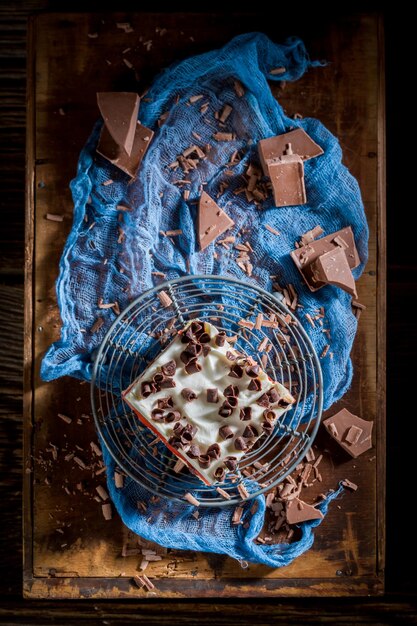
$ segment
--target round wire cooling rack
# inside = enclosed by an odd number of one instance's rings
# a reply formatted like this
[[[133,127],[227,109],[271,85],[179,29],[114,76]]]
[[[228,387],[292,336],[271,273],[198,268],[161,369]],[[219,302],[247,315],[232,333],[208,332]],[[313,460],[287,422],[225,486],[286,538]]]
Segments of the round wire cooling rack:
[[[96,426],[107,449],[121,470],[153,494],[184,502],[184,495],[191,492],[201,505],[215,507],[236,504],[245,499],[253,498],[273,488],[294,470],[313,443],[321,418],[323,402],[322,374],[318,358],[310,339],[297,319],[276,296],[268,293],[260,287],[231,278],[218,276],[188,276],[165,282],[141,295],[120,314],[107,333],[95,357],[91,389],[91,401]],[[271,378],[284,384],[296,399],[292,408],[279,419],[273,433],[263,435],[241,460],[237,471],[212,487],[206,486],[186,468],[178,471],[178,458],[144,425],[122,399],[121,394],[137,377],[188,321],[195,318],[208,321],[228,334],[237,349],[255,359]],[[217,486],[228,494],[228,499],[218,493]]]

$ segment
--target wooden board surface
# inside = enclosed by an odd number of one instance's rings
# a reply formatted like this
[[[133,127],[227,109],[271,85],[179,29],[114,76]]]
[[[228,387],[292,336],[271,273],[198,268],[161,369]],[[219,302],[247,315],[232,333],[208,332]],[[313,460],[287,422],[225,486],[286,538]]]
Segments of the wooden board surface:
[[[90,414],[88,385],[67,378],[46,384],[39,379],[39,362],[48,345],[59,337],[60,320],[53,289],[63,244],[71,226],[72,203],[67,184],[75,172],[77,156],[96,119],[95,91],[114,89],[142,91],[156,73],[172,61],[221,45],[237,33],[260,29],[279,41],[292,30],[270,30],[261,16],[242,15],[221,22],[215,15],[44,15],[36,19],[31,28],[30,51],[26,269],[25,412],[25,594],[29,597],[145,597],[145,593],[131,585],[131,577],[137,573],[138,557],[121,557],[122,544],[134,541],[117,517],[106,523],[102,517],[100,504],[93,499],[94,487],[105,482],[103,475],[93,478],[64,457],[78,445],[88,457],[89,443],[96,440],[92,420],[81,416]],[[317,531],[314,548],[286,568],[276,570],[255,564],[246,569],[227,557],[173,551],[147,569],[148,576],[156,579],[155,597],[283,595],[364,595],[381,593],[383,587],[384,503],[384,383],[385,361],[384,333],[385,245],[384,212],[384,151],[382,83],[382,42],[379,22],[375,16],[347,17],[331,24],[324,22],[314,36],[305,24],[301,33],[313,58],[325,58],[332,62],[327,67],[313,70],[296,83],[274,90],[289,114],[298,113],[319,118],[340,138],[346,163],[360,182],[371,232],[369,263],[358,287],[360,300],[368,307],[361,319],[354,349],[355,379],[349,394],[339,404],[368,419],[376,419],[375,448],[355,462],[327,455],[322,489],[334,488],[345,476],[359,484],[359,491],[340,498]],[[64,223],[45,221],[47,211],[65,214]],[[82,479],[89,481],[89,495],[80,495],[75,486]],[[116,27],[116,22],[131,22],[134,32],[127,34]],[[65,425],[57,416],[58,412],[72,416],[73,424]],[[125,56],[135,66],[130,70],[122,60]],[[142,44],[151,39],[153,43],[149,52]],[[317,441],[324,449],[329,444],[323,437]],[[167,29],[161,37],[155,29]]]

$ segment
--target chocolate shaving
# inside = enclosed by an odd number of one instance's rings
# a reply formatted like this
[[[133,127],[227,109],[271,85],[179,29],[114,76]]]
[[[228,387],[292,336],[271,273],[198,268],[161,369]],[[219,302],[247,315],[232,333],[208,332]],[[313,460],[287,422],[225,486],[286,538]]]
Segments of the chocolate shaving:
[[[247,443],[243,437],[239,436],[234,440],[234,445],[237,450],[243,451],[247,450],[248,446]]]
[[[176,364],[175,360],[171,360],[161,367],[161,370],[165,376],[171,377],[175,375],[176,369]]]
[[[233,364],[228,375],[231,377],[237,378],[241,378],[243,375],[243,369],[239,364],[235,363],[236,364]]]
[[[188,402],[189,402],[196,399],[197,397],[196,393],[191,389],[189,388],[183,388],[181,392],[182,397]]]
[[[195,444],[194,444],[192,445],[191,445],[189,451],[188,449],[187,456],[189,456],[191,458],[196,458],[200,457],[201,453],[199,446]]]
[[[246,406],[246,407],[241,408],[239,416],[241,421],[247,421],[251,419],[252,415],[252,409],[250,406]]]
[[[261,382],[259,378],[257,378],[251,380],[248,386],[248,390],[255,391],[260,391],[262,386]]]
[[[221,438],[225,440],[233,438],[233,432],[231,428],[229,426],[225,425],[226,426],[222,426],[219,430],[219,434]]]
[[[225,397],[234,396],[232,397],[237,397],[239,394],[239,388],[235,385],[228,385],[230,386],[226,387],[223,393]]]
[[[207,454],[203,455],[200,455],[198,458],[198,462],[201,468],[206,469],[209,467],[212,461],[212,458]]]
[[[207,402],[210,403],[217,403],[219,399],[219,393],[217,388],[209,388],[206,390],[207,398]]]

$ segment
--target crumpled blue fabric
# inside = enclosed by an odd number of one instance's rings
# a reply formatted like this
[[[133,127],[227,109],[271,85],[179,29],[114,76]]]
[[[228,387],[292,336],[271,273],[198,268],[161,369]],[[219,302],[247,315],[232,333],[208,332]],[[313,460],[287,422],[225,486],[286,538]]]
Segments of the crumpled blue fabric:
[[[271,93],[268,80],[297,80],[309,67],[321,64],[310,61],[302,41],[293,37],[281,46],[272,42],[264,34],[252,33],[238,36],[221,49],[190,58],[165,70],[157,77],[140,106],[140,121],[156,133],[134,182],[95,152],[102,122],[98,122],[79,158],[77,174],[71,185],[74,202],[74,222],[60,262],[57,294],[62,320],[61,339],[50,347],[42,361],[41,376],[45,381],[66,375],[91,380],[94,353],[116,315],[114,309],[98,310],[98,301],[118,303],[121,310],[158,280],[152,272],[163,272],[168,279],[189,274],[218,274],[254,281],[271,292],[271,275],[278,276],[281,284],[293,283],[299,295],[299,315],[319,355],[329,342],[329,353],[322,361],[325,409],[341,398],[350,386],[353,366],[349,357],[357,326],[349,294],[329,285],[313,294],[307,289],[289,255],[300,235],[319,224],[327,234],[351,225],[362,264],[353,271],[358,279],[367,260],[368,229],[358,184],[343,164],[340,143],[317,119],[290,119]],[[149,500],[150,494],[128,478],[122,491],[114,488],[113,477],[114,463],[104,449],[110,494],[125,524],[140,535],[171,547],[217,552],[275,567],[285,565],[312,545],[315,521],[302,524],[302,539],[290,545],[266,546],[252,542],[262,525],[265,504],[263,496],[258,497],[258,513],[247,513],[248,529],[231,527],[232,510],[202,510],[199,522],[189,517],[189,508],[168,501],[159,504],[154,517],[141,515],[136,506],[137,499]],[[235,190],[245,184],[243,175],[250,163],[258,164],[257,140],[301,127],[325,150],[323,155],[305,162],[305,180],[308,203],[302,206],[274,208],[272,196],[263,202],[261,210]],[[234,261],[238,252],[213,245],[201,252],[196,241],[196,203],[203,187],[233,219],[236,225],[228,232],[240,242],[239,231],[252,246],[253,276],[249,279]],[[212,146],[207,159],[185,176],[181,170],[168,167],[191,144]],[[321,306],[325,309],[324,327],[305,325],[305,314],[315,315]],[[222,129],[213,115],[229,103],[234,109]],[[236,140],[218,143],[212,136],[218,130],[235,133]],[[180,229],[184,233],[173,238],[161,236],[160,231]],[[241,81],[246,93],[239,98],[234,88],[234,80]],[[242,160],[235,166],[228,164],[236,149]],[[91,331],[98,316],[105,322],[97,332]],[[284,66],[285,72],[277,76],[269,71]],[[279,237],[264,228],[267,224],[280,232]],[[128,205],[133,210],[120,212],[118,205]],[[159,127],[158,119],[167,112],[165,123]],[[183,198],[184,187],[190,191],[188,201]],[[184,186],[175,182],[185,178],[190,181]],[[190,96],[202,95],[196,102],[190,102]]]

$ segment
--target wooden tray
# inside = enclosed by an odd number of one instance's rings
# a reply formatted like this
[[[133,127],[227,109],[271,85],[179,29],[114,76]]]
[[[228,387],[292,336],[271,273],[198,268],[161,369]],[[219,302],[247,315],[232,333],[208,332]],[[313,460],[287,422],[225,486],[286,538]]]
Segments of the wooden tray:
[[[379,595],[383,590],[384,545],[385,419],[385,293],[384,118],[383,51],[381,25],[377,16],[350,16],[331,22],[289,24],[287,31],[259,15],[169,14],[90,15],[84,14],[44,14],[32,21],[30,29],[28,103],[25,361],[24,594],[32,598],[109,598],[263,596]],[[123,545],[135,542],[116,514],[111,521],[103,521],[100,504],[93,499],[95,484],[104,483],[104,475],[91,479],[91,473],[64,459],[66,454],[81,447],[83,456],[96,439],[90,411],[88,385],[69,378],[46,384],[39,379],[40,359],[49,345],[59,338],[60,324],[54,289],[60,255],[71,225],[72,205],[68,184],[75,173],[78,154],[98,116],[94,93],[114,89],[141,91],[157,72],[173,61],[223,44],[234,35],[253,30],[263,31],[279,42],[296,29],[304,39],[312,57],[329,59],[329,66],[311,70],[299,81],[274,90],[288,113],[318,117],[341,139],[345,162],[360,182],[371,233],[369,263],[359,283],[359,300],[368,306],[361,319],[353,353],[355,376],[351,390],[340,404],[367,419],[375,419],[375,448],[355,461],[326,459],[321,467],[323,476],[322,490],[336,487],[339,480],[346,477],[360,485],[357,493],[347,493],[335,503],[317,532],[313,548],[288,567],[276,570],[252,563],[246,570],[233,560],[223,556],[171,551],[145,571],[154,580],[155,590],[150,595],[132,585],[140,556],[121,557]],[[75,486],[82,479],[88,480],[89,495],[82,495]],[[62,223],[45,220],[46,212],[65,215]],[[134,31],[126,34],[116,23],[130,22]],[[56,414],[71,415],[73,422],[66,425]]]

